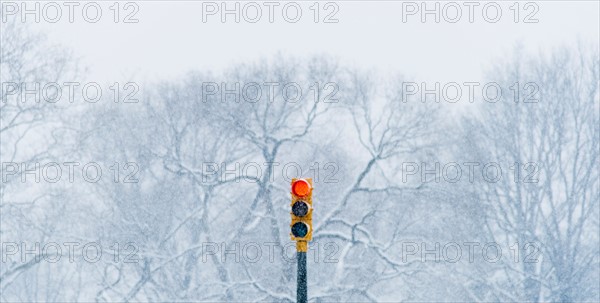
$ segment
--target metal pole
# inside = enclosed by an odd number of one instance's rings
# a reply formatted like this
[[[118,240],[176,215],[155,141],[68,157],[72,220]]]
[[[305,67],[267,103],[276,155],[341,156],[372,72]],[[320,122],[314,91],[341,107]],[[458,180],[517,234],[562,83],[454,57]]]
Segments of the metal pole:
[[[297,251],[297,256],[298,267],[297,286],[297,303],[307,303],[307,279],[306,256],[306,252]]]

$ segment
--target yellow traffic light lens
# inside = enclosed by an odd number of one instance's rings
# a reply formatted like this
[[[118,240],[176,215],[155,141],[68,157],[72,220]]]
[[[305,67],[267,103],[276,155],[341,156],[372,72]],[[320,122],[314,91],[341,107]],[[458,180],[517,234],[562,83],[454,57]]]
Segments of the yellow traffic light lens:
[[[304,197],[310,194],[311,188],[310,183],[303,179],[300,179],[295,181],[292,185],[292,190],[293,194],[299,197]]]
[[[309,229],[308,225],[302,222],[298,222],[294,224],[291,229],[292,235],[296,237],[305,237],[308,233]]]
[[[304,201],[298,200],[300,201],[296,201],[292,206],[292,212],[295,216],[299,217],[303,217],[307,215],[309,210],[309,205]]]

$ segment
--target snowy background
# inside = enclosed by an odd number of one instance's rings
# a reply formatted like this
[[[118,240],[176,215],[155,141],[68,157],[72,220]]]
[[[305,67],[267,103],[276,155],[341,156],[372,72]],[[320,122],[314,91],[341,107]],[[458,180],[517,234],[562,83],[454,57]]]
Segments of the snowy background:
[[[314,188],[313,238],[308,255],[308,294],[310,302],[582,302],[600,302],[600,53],[600,3],[593,1],[402,2],[380,1],[212,2],[208,1],[74,2],[0,1],[0,27],[0,139],[1,176],[0,191],[0,302],[296,302],[295,244],[289,239],[290,178],[313,178]]]

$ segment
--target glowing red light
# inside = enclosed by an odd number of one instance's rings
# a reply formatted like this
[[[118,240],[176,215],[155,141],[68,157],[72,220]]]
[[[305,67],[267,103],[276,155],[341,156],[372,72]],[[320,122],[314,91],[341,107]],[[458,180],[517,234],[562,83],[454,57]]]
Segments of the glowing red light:
[[[311,187],[310,183],[303,179],[299,179],[292,183],[292,190],[293,194],[299,197],[304,197],[311,193]]]

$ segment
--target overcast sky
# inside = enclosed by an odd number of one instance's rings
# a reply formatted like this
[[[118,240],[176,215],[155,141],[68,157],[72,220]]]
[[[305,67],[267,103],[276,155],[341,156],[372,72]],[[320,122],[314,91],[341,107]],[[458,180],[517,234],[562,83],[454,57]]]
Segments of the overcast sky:
[[[253,18],[256,14],[253,7],[248,7],[245,15],[240,16],[240,23],[235,23],[233,15],[223,24],[220,13],[206,16],[206,22],[202,22],[203,4],[199,1],[156,1],[136,2],[139,9],[133,16],[139,23],[114,23],[111,1],[103,4],[101,20],[94,24],[81,19],[81,11],[76,8],[74,24],[66,21],[66,9],[60,22],[51,24],[42,20],[36,27],[48,31],[50,39],[61,43],[74,51],[90,69],[89,78],[98,81],[113,81],[131,77],[137,80],[151,80],[180,76],[192,69],[218,69],[233,63],[269,56],[278,52],[300,55],[326,53],[340,57],[342,62],[383,71],[397,71],[415,78],[431,81],[466,81],[479,79],[484,69],[492,62],[509,54],[516,43],[521,43],[527,50],[536,51],[580,41],[597,44],[599,34],[599,1],[539,1],[526,7],[525,2],[519,3],[519,23],[514,22],[515,15],[514,2],[498,2],[502,10],[500,21],[492,23],[485,20],[481,5],[473,7],[473,23],[469,22],[469,6],[458,1],[462,14],[455,24],[445,21],[456,16],[455,6],[448,6],[444,12],[445,1],[440,4],[440,23],[435,23],[433,15],[428,15],[426,23],[420,22],[421,14],[407,15],[404,23],[402,14],[412,8],[400,2],[384,1],[339,1],[327,7],[321,2],[319,19],[322,20],[337,7],[339,11],[332,16],[338,23],[314,23],[313,2],[298,2],[302,10],[302,18],[296,23],[287,22],[283,17],[281,5],[274,8],[273,23],[269,23],[268,8],[264,2],[256,2],[262,9],[262,15],[257,23],[249,23],[242,17]],[[121,4],[119,19],[123,19],[136,8]],[[488,19],[495,16],[494,7],[488,7]],[[529,19],[537,19],[538,23],[523,23],[529,14]],[[294,17],[293,7],[288,9],[288,16]],[[434,2],[427,2],[428,8],[434,8]],[[235,3],[228,3],[231,9]]]

